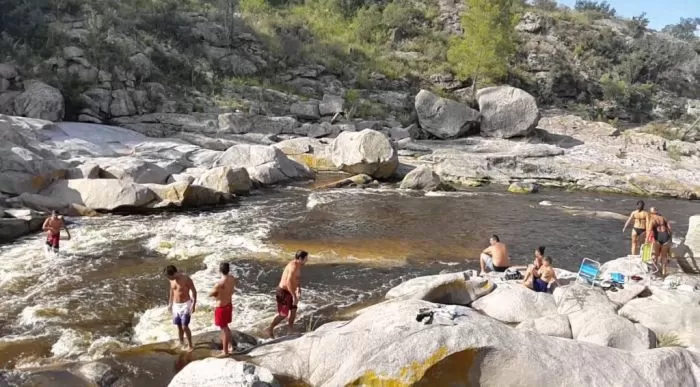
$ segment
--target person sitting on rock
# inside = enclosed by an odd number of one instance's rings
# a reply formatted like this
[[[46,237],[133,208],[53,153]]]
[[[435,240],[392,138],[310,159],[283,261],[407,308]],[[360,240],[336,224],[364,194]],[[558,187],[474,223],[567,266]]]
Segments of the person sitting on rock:
[[[498,236],[494,234],[489,240],[490,246],[482,251],[480,258],[480,263],[481,271],[480,275],[484,275],[486,273],[485,269],[487,268],[491,271],[500,272],[505,272],[510,265],[509,257],[507,248],[505,244],[501,242]]]
[[[537,292],[548,292],[553,283],[559,285],[555,270],[552,265],[552,257],[547,256],[542,259],[542,265],[538,271],[539,273],[539,277],[532,277],[532,280],[526,281],[522,284],[527,287]]]
[[[540,246],[535,249],[534,258],[533,264],[528,265],[527,269],[523,283],[532,282],[534,278],[539,278],[540,276],[539,270],[542,266],[544,255],[545,250],[545,246]]]

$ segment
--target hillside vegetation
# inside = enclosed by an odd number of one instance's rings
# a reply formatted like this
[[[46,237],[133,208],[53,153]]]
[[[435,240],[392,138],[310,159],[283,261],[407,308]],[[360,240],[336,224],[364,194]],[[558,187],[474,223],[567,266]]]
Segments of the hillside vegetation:
[[[642,121],[657,119],[688,120],[700,95],[700,41],[693,32],[700,19],[685,19],[661,32],[649,31],[645,14],[625,21],[606,2],[578,1],[575,9],[562,8],[553,1],[486,0],[317,0],[295,1],[273,0],[59,0],[6,0],[0,20],[0,62],[17,64],[25,78],[39,78],[59,88],[67,100],[67,118],[78,118],[85,107],[84,92],[111,84],[112,93],[121,86],[149,94],[151,104],[177,102],[167,110],[185,113],[257,108],[256,101],[266,102],[260,112],[275,112],[275,104],[309,98],[319,98],[325,93],[343,94],[355,107],[356,116],[385,117],[386,98],[370,98],[367,94],[377,90],[415,91],[422,87],[473,104],[471,85],[510,83],[534,94],[541,105],[561,106],[592,119]],[[80,55],[66,52],[66,47],[80,47]],[[282,91],[272,102],[268,90]],[[398,119],[411,121],[408,111]],[[97,119],[108,119],[110,114],[101,114]],[[137,105],[132,114],[142,113]],[[76,59],[82,67],[72,66]]]

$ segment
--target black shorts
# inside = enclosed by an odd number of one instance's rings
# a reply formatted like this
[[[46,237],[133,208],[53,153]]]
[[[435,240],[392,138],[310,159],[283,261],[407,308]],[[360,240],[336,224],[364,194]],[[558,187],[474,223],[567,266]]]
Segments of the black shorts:
[[[633,229],[637,236],[639,236],[643,234],[646,230],[643,228],[633,228]]]

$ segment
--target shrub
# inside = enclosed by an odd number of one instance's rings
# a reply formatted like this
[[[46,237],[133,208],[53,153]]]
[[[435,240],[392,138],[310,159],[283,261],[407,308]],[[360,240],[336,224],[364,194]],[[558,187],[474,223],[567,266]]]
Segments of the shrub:
[[[532,2],[532,6],[536,8],[548,11],[552,11],[556,10],[558,5],[556,1],[554,0],[533,0]]]
[[[678,335],[673,333],[669,333],[665,334],[661,334],[657,336],[657,347],[686,347],[682,344]]]
[[[579,11],[589,11],[601,14],[610,17],[614,17],[616,14],[616,10],[610,6],[610,5],[607,1],[603,1],[599,2],[590,0],[577,0],[575,4],[575,9]]]

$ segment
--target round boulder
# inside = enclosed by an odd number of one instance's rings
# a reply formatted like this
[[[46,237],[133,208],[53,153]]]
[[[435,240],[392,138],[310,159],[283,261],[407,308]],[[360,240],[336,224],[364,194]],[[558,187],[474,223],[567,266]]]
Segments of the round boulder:
[[[540,120],[540,114],[534,97],[523,90],[509,86],[497,86],[480,89],[477,93],[479,108],[482,116],[481,127],[481,135],[487,137],[509,138],[528,135],[534,130]]]
[[[539,185],[535,183],[513,182],[508,188],[508,192],[515,193],[537,193],[539,190]]]
[[[480,116],[478,112],[464,104],[440,97],[426,90],[422,90],[415,96],[415,108],[421,128],[425,131],[439,138],[444,139],[456,138],[467,134],[470,130],[478,125]]]
[[[406,189],[430,191],[439,190],[442,184],[440,178],[430,167],[424,166],[419,166],[406,175],[400,185],[400,189]]]
[[[379,179],[387,178],[393,175],[398,166],[398,154],[389,140],[385,135],[377,131],[370,129],[366,129],[359,132],[343,132],[334,140],[331,146],[331,157],[332,161],[339,169],[352,174],[366,174]]]
[[[62,120],[65,112],[64,98],[59,90],[40,81],[27,81],[25,84],[25,90],[14,99],[14,110],[17,115],[26,117],[42,119],[50,121],[58,121]]]
[[[209,358],[192,362],[176,374],[172,381],[170,382],[169,387],[187,386],[230,386],[249,387],[280,386],[270,371],[266,369],[249,363],[241,362],[231,359],[220,359]]]

